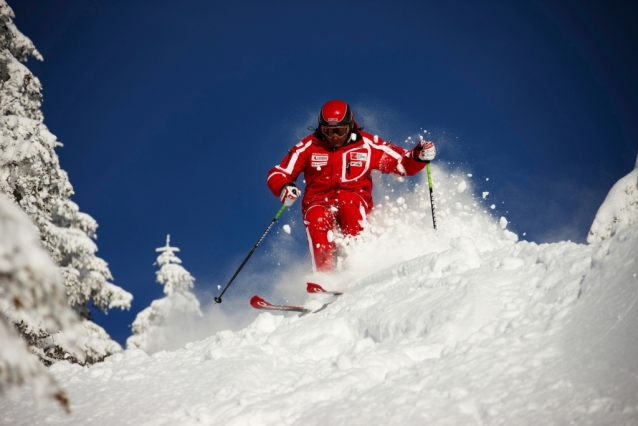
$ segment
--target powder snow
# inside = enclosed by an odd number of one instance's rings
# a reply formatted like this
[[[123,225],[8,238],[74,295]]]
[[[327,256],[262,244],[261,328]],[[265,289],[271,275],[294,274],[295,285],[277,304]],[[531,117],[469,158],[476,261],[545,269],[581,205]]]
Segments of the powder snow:
[[[150,355],[132,348],[87,368],[61,361],[49,369],[70,395],[72,415],[67,415],[54,404],[36,407],[27,394],[19,401],[0,400],[1,425],[82,425],[86,424],[173,425],[388,425],[439,425],[638,424],[638,277],[638,226],[616,227],[614,235],[589,245],[566,242],[542,244],[519,240],[508,228],[508,220],[488,214],[480,196],[474,196],[470,179],[462,191],[446,169],[433,167],[438,231],[433,230],[427,182],[421,182],[411,193],[376,195],[385,201],[374,209],[364,234],[357,240],[335,239],[342,247],[341,272],[332,278],[315,276],[327,288],[345,290],[345,294],[319,313],[304,315],[255,312],[254,322],[240,330],[225,330],[174,351],[161,351]],[[300,276],[288,293],[292,299],[301,297],[305,285]],[[332,296],[310,295],[305,304],[322,303]],[[290,290],[290,283],[274,283],[274,288]]]

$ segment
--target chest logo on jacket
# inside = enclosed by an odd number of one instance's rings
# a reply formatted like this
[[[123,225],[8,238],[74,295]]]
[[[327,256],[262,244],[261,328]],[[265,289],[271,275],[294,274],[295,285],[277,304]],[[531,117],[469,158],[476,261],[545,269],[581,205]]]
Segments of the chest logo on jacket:
[[[354,160],[357,161],[359,160],[366,161],[368,160],[368,154],[363,152],[350,152],[350,160]]]
[[[356,148],[343,154],[341,182],[350,182],[355,181],[364,176],[365,176],[369,169],[370,148],[367,146]]]
[[[328,155],[320,154],[312,154],[312,161],[315,162],[327,162],[329,158]]]

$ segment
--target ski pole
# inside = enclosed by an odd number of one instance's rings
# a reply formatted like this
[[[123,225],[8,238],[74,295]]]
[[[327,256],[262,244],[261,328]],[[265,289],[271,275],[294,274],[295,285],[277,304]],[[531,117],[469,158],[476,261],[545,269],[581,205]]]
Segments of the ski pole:
[[[430,196],[432,214],[433,226],[436,231],[437,229],[435,214],[435,208],[433,194],[433,186],[431,172],[430,163],[428,162],[426,166],[427,170],[428,183]]]
[[[285,209],[287,205],[283,204],[272,220],[271,222],[251,250],[238,269],[232,277],[219,296],[214,298],[215,303],[218,304],[223,303],[221,298],[237,276],[262,241],[278,219]]]

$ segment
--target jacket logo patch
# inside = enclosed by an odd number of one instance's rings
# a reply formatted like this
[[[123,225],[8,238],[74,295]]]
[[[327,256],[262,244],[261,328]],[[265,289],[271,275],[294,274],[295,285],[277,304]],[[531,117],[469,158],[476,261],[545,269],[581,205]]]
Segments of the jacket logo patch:
[[[312,161],[328,162],[328,155],[317,154],[313,154],[312,157]]]
[[[364,164],[360,161],[351,161],[350,164],[351,166],[356,167],[362,167],[363,165]]]
[[[350,152],[350,160],[358,160],[367,161],[368,159],[368,154],[366,153],[354,152]]]
[[[311,165],[313,167],[319,167],[327,165],[327,162],[312,162]]]

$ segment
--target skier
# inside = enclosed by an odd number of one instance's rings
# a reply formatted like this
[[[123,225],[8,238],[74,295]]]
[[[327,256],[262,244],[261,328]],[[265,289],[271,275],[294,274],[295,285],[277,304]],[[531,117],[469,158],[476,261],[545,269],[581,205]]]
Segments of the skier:
[[[331,100],[322,106],[318,119],[319,127],[291,149],[282,162],[269,171],[267,181],[269,189],[287,206],[291,206],[302,194],[295,182],[300,173],[304,173],[306,186],[302,204],[302,212],[314,272],[333,272],[335,264],[334,259],[335,252],[334,231],[338,229],[344,236],[355,236],[362,232],[366,217],[373,207],[371,170],[407,176],[415,175],[424,168],[426,164],[435,158],[436,152],[433,142],[421,141],[410,151],[384,141],[364,131],[356,122],[351,107],[341,100]]]

